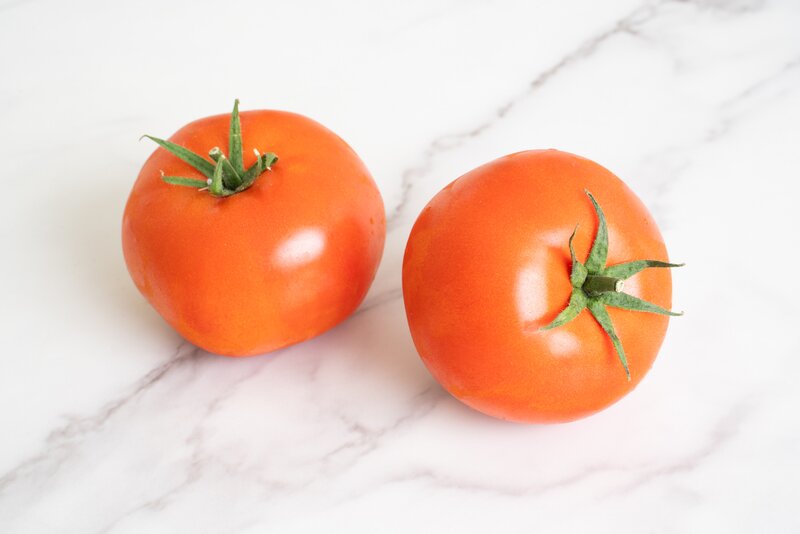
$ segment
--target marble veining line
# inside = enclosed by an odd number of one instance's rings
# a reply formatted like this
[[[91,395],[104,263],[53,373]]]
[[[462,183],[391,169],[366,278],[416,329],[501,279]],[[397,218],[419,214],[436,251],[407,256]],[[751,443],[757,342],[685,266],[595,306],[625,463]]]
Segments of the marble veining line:
[[[268,496],[274,497],[275,492],[281,492],[284,496],[300,492],[313,485],[324,481],[333,479],[346,473],[379,447],[382,440],[397,431],[420,419],[432,411],[444,396],[442,390],[432,385],[410,399],[412,404],[408,412],[384,427],[372,430],[338,410],[330,412],[321,412],[322,415],[330,414],[345,426],[343,433],[347,436],[356,435],[353,438],[311,460],[304,466],[311,467],[318,474],[314,478],[292,483],[284,481],[267,479],[263,477],[252,477],[251,473],[232,469],[230,474],[246,477],[262,486]],[[347,451],[356,451],[355,455],[348,462],[331,467],[337,457]]]
[[[201,479],[208,462],[214,459],[214,455],[203,455],[203,422],[214,413],[218,411],[223,403],[228,400],[240,385],[259,375],[264,366],[260,366],[252,372],[246,374],[230,383],[222,392],[211,400],[200,418],[200,422],[194,430],[186,440],[186,445],[192,448],[192,452],[185,478],[181,482],[140,504],[135,505],[105,526],[97,530],[97,534],[107,534],[115,529],[120,523],[142,511],[160,511],[166,509],[173,501],[174,497]]]
[[[724,102],[721,107],[730,107],[739,103],[739,101],[750,97],[756,94],[765,88],[800,66],[800,56],[797,56],[787,62],[771,74],[759,80],[738,94]]]
[[[376,430],[371,430],[340,412],[334,412],[335,418],[345,423],[347,435],[356,434],[356,438],[349,441],[312,461],[313,467],[322,475],[294,484],[252,476],[251,472],[223,464],[229,475],[243,477],[263,488],[266,496],[274,497],[277,492],[285,496],[297,493],[325,478],[329,479],[345,473],[370,453],[378,448],[380,443],[386,436],[431,412],[443,397],[440,390],[432,386],[427,388],[412,399],[411,412],[402,416],[389,425]],[[214,460],[214,455],[204,455],[202,451],[202,422],[185,443],[193,448],[192,458],[185,480],[157,496],[135,506],[97,531],[97,534],[109,534],[125,520],[143,511],[161,511],[168,507],[180,493],[200,480],[208,462]],[[219,409],[221,405],[239,385],[259,373],[255,372],[240,379],[227,388],[226,392],[216,398],[211,402],[202,419],[206,418]],[[362,449],[345,465],[332,469],[331,464],[334,458],[342,452],[355,449]]]
[[[25,460],[5,473],[0,479],[0,495],[19,478],[28,475],[42,464],[48,461],[54,462],[47,474],[53,476],[69,458],[75,449],[88,434],[101,431],[104,425],[114,414],[150,389],[172,370],[194,356],[200,350],[182,341],[170,359],[149,372],[135,384],[129,393],[105,404],[98,412],[90,416],[70,418],[67,424],[52,431],[46,439],[44,449],[39,453]],[[58,458],[52,458],[57,452],[62,452]]]
[[[389,41],[394,40],[399,36],[411,30],[440,19],[452,13],[454,7],[458,8],[464,0],[456,0],[445,7],[429,11],[407,21],[394,31],[386,34],[381,35],[381,41]]]
[[[475,127],[463,132],[443,135],[433,140],[424,151],[419,165],[409,168],[402,172],[400,200],[387,218],[387,232],[391,232],[400,226],[403,213],[408,203],[415,181],[429,174],[436,159],[442,154],[461,147],[468,141],[476,138],[499,123],[514,109],[534,95],[552,79],[565,69],[582,60],[595,54],[603,43],[620,34],[636,35],[638,27],[652,20],[658,13],[658,7],[669,0],[663,0],[659,2],[649,2],[635,9],[602,32],[584,41],[576,48],[540,74],[527,85],[526,89],[498,107],[492,116]]]
[[[736,110],[762,95],[763,92],[800,67],[800,55],[788,61],[778,69],[765,77],[759,79],[743,90],[722,102],[718,107],[717,117],[711,120],[701,137],[694,139],[690,142],[671,146],[644,156],[641,160],[640,166],[648,167],[656,165],[662,167],[667,166],[666,161],[679,159],[681,163],[673,163],[671,167],[672,171],[661,180],[652,183],[656,193],[654,200],[650,202],[650,209],[655,218],[662,223],[662,229],[669,228],[668,219],[665,215],[661,199],[672,189],[672,185],[679,180],[683,172],[691,166],[690,154],[704,150],[711,144],[723,141],[750,116],[761,107],[755,104],[744,110]],[[800,86],[790,86],[781,93],[781,97]],[[765,104],[774,104],[777,97],[768,100]]]
[[[126,519],[133,516],[142,511],[152,511],[156,512],[164,510],[169,504],[168,500],[176,494],[182,491],[198,479],[198,478],[187,479],[174,487],[164,492],[160,495],[136,506],[116,519],[112,520],[109,524],[96,531],[97,534],[107,534],[111,532],[121,523]]]
[[[758,80],[742,91],[727,100],[720,105],[720,110],[722,117],[709,127],[705,136],[700,142],[707,143],[715,142],[727,136],[736,125],[745,117],[754,111],[753,107],[738,113],[727,111],[739,107],[758,97],[764,90],[769,88],[800,66],[800,56],[786,62],[783,66],[767,76]],[[789,86],[783,93],[791,92],[795,87]],[[770,103],[775,101],[773,97]]]
[[[277,480],[272,480],[262,477],[253,477],[249,471],[229,470],[231,475],[245,477],[263,487],[267,496],[274,497],[275,492],[281,492],[284,496],[302,491],[314,484],[333,479],[346,473],[379,447],[381,441],[390,435],[429,414],[445,396],[442,390],[436,386],[429,386],[412,398],[408,413],[402,415],[386,426],[372,430],[338,410],[319,412],[323,415],[331,415],[344,425],[343,435],[348,436],[356,436],[307,462],[304,467],[311,467],[318,474],[313,478],[293,483]],[[356,451],[356,454],[345,463],[332,467],[336,457],[347,451]]]
[[[374,430],[368,428],[341,412],[334,412],[334,416],[346,426],[347,435],[355,435],[355,438],[344,443],[322,456],[319,461],[322,465],[322,470],[332,476],[345,472],[378,448],[382,440],[387,436],[413,422],[417,421],[433,411],[440,401],[447,397],[439,386],[429,386],[412,398],[409,412],[388,425]],[[344,466],[332,472],[330,466],[336,456],[348,450],[354,450],[358,453]]]
[[[410,413],[403,415],[387,426],[375,430],[371,430],[339,411],[332,412],[334,418],[344,423],[348,435],[357,434],[355,438],[343,444],[311,461],[312,467],[327,478],[331,478],[346,472],[379,446],[379,442],[391,433],[424,416],[435,408],[436,404],[444,397],[438,388],[430,386],[413,398]],[[210,463],[216,460],[215,455],[203,453],[203,421],[219,409],[239,385],[257,376],[263,367],[235,381],[209,404],[197,428],[186,440],[186,445],[192,448],[192,457],[184,480],[160,494],[134,506],[107,525],[98,530],[98,534],[108,534],[125,520],[143,511],[154,510],[160,511],[173,503],[176,496],[202,479],[203,473]],[[322,479],[317,477],[297,483],[266,479],[222,461],[217,461],[230,476],[245,478],[263,488],[265,495],[272,497],[277,493],[288,495],[299,492]],[[361,449],[347,464],[332,469],[331,464],[335,457],[344,451]]]
[[[345,502],[357,499],[388,485],[421,482],[426,482],[431,486],[438,489],[513,498],[525,498],[539,496],[578,485],[590,478],[605,474],[614,473],[626,474],[646,471],[632,482],[605,495],[607,497],[628,493],[659,478],[695,470],[701,466],[702,461],[710,457],[737,436],[751,410],[748,405],[741,404],[734,407],[716,426],[705,443],[699,448],[689,452],[667,465],[648,469],[644,469],[641,465],[590,465],[578,472],[540,485],[530,486],[479,484],[439,473],[429,468],[418,470],[410,474],[385,479],[358,492],[349,495],[340,502]]]
[[[626,467],[597,465],[598,466],[588,466],[580,472],[548,483],[536,486],[493,485],[474,483],[439,473],[431,469],[421,469],[407,475],[388,478],[371,487],[360,492],[349,496],[345,501],[354,500],[369,494],[382,487],[394,484],[425,482],[434,488],[442,490],[453,490],[473,494],[489,495],[498,497],[517,498],[539,496],[578,484],[594,475],[612,472],[624,472],[628,470]]]
[[[754,12],[762,8],[765,4],[765,0],[672,0],[678,3],[688,4],[707,9],[721,11],[736,15],[750,13]]]
[[[627,494],[643,486],[650,484],[659,479],[692,472],[700,468],[703,462],[717,453],[742,433],[741,429],[752,415],[753,409],[752,404],[742,402],[731,409],[716,425],[703,446],[693,452],[665,465],[655,467],[647,470],[628,484],[610,492],[608,496],[615,496]]]
[[[10,1],[0,4],[0,11],[7,11],[17,7],[24,4],[28,4],[33,2],[35,0],[10,0]]]

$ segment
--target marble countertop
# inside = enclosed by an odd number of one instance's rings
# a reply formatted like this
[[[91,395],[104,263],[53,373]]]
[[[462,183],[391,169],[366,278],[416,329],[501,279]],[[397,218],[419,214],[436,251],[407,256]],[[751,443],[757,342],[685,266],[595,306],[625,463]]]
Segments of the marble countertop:
[[[299,533],[304,532],[799,533],[800,441],[800,313],[792,268],[800,261],[796,228],[800,176],[800,3],[792,0],[585,1],[209,2],[0,1],[0,141],[4,151],[0,323],[0,533]],[[606,411],[579,422],[553,426],[526,426],[490,419],[453,400],[435,383],[416,355],[406,324],[399,283],[404,244],[416,216],[435,191],[478,164],[521,149],[555,147],[592,158],[622,176],[652,210],[673,257],[689,264],[674,274],[674,305],[687,315],[674,321],[652,372],[634,392]],[[248,108],[288,109],[313,117],[346,138],[369,166],[387,203],[388,235],[382,265],[367,299],[353,318],[318,338],[269,355],[237,360],[211,356],[182,341],[140,297],[126,273],[120,246],[120,216],[133,180],[153,145],[136,141],[143,132],[167,135],[194,118],[228,111],[235,96]]]

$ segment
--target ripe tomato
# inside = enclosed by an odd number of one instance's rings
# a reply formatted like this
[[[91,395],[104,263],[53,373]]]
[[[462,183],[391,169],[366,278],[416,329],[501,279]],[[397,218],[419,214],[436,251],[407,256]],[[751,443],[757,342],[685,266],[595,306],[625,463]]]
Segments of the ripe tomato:
[[[315,121],[297,114],[279,111],[251,111],[238,114],[238,101],[233,114],[207,117],[184,126],[167,141],[151,138],[161,145],[144,164],[128,200],[123,219],[122,240],[126,263],[136,286],[163,318],[188,340],[208,351],[229,356],[252,355],[267,352],[316,336],[348,317],[359,306],[373,279],[384,247],[385,219],[382,199],[370,174],[355,152],[339,137]],[[218,148],[200,162],[181,151],[180,146],[203,155],[214,147],[229,148],[228,161]],[[249,167],[256,181],[237,188]],[[280,160],[273,164],[274,154],[256,155],[254,150],[275,152]]]
[[[403,264],[403,290],[407,316],[415,346],[431,373],[451,394],[473,408],[499,418],[525,422],[561,422],[583,417],[611,404],[633,389],[651,367],[665,335],[671,301],[671,277],[668,268],[676,265],[658,261],[626,263],[632,260],[668,257],[664,243],[652,216],[629,188],[608,170],[587,159],[555,150],[523,152],[503,157],[469,172],[440,191],[423,210],[410,233]],[[572,263],[570,248],[573,244],[577,264]],[[607,262],[601,242],[607,239]],[[626,277],[625,293],[618,293]]]

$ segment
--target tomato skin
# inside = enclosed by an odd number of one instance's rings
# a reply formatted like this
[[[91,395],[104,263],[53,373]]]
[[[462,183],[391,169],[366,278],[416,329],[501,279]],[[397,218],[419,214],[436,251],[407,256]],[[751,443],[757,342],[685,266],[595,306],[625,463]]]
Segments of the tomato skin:
[[[587,309],[574,320],[553,330],[541,331],[566,305],[571,294],[568,239],[579,222],[574,248],[581,262],[586,258],[599,223],[585,191],[591,191],[604,210],[609,228],[608,266],[636,259],[667,259],[666,247],[653,218],[632,191],[608,170],[584,158],[552,149],[515,153],[476,168],[445,187],[424,208],[410,233],[403,264],[403,293],[412,339],[425,365],[445,389],[471,407],[494,417],[522,422],[564,422],[584,417],[612,404],[633,389],[651,367],[666,333],[668,316],[607,308],[628,356],[631,378],[629,382],[611,342]],[[667,308],[671,306],[671,276],[668,269],[647,269],[626,281],[625,292]]]
[[[247,190],[226,198],[216,198],[204,191],[163,183],[161,173],[205,180],[201,173],[160,147],[145,162],[127,202],[123,218],[122,239],[125,261],[136,286],[163,318],[187,340],[210,352],[233,357],[266,353],[318,335],[348,317],[362,301],[374,277],[384,247],[385,217],[381,196],[369,172],[353,150],[339,137],[315,121],[294,113],[267,110],[241,112],[245,168],[255,161],[253,150],[276,152],[280,160]],[[217,115],[192,122],[175,133],[169,140],[204,156],[215,145],[227,153],[230,115]]]

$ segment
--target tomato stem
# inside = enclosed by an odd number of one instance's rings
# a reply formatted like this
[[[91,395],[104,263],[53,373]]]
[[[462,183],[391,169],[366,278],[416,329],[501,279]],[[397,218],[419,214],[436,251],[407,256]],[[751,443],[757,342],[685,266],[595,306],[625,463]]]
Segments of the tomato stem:
[[[608,276],[588,274],[582,286],[582,288],[587,295],[598,295],[602,293],[614,292],[618,292],[622,291],[624,284],[624,280],[617,278]]]
[[[679,267],[684,264],[674,264],[657,260],[636,260],[606,267],[608,248],[608,230],[604,214],[594,197],[587,191],[598,218],[598,229],[588,256],[584,264],[577,259],[573,246],[573,240],[577,231],[577,226],[570,237],[568,244],[572,265],[570,279],[573,289],[567,306],[557,315],[553,321],[540,329],[547,330],[561,326],[576,318],[584,309],[588,310],[610,339],[629,380],[631,379],[627,356],[607,310],[607,306],[628,310],[672,316],[681,315],[623,292],[623,281],[647,268],[666,268]]]
[[[257,161],[247,169],[244,168],[243,159],[241,124],[238,109],[239,102],[236,98],[231,116],[229,131],[229,160],[218,147],[213,147],[208,154],[213,163],[188,149],[167,141],[147,135],[143,136],[150,139],[203,174],[208,180],[208,187],[200,187],[207,182],[191,178],[176,176],[164,176],[162,171],[162,179],[168,184],[195,188],[200,191],[207,191],[214,197],[227,197],[248,189],[261,174],[271,169],[279,158],[272,152],[261,154],[256,150]]]

